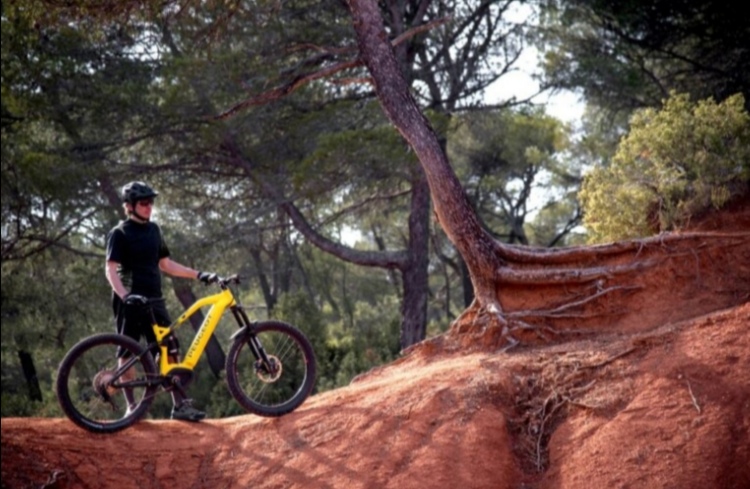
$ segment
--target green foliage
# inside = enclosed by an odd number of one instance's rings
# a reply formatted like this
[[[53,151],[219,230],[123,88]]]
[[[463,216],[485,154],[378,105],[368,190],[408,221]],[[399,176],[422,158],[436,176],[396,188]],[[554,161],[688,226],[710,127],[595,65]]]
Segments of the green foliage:
[[[694,100],[709,98],[722,101],[734,93],[742,93],[746,99],[746,109],[750,100],[750,83],[746,42],[749,33],[746,20],[719,0],[696,2],[665,0],[547,0],[541,3],[542,15],[546,82],[554,87],[582,91],[588,102],[613,112],[623,111],[629,114],[633,109],[658,106],[665,91],[672,90],[690,94]]]
[[[576,214],[575,191],[578,185],[578,169],[574,160],[564,158],[563,154],[569,143],[566,128],[558,121],[539,111],[503,111],[476,111],[457,119],[453,130],[448,137],[448,152],[467,191],[484,223],[498,237],[513,243],[548,245]],[[544,214],[537,220],[531,220],[531,214],[539,210]],[[540,205],[538,195],[548,194],[548,200]]]
[[[351,318],[356,318],[353,323],[346,317],[335,320],[336,314],[326,314],[311,302],[306,294],[288,294],[283,297],[275,312],[275,317],[294,325],[301,329],[311,341],[318,361],[318,377],[316,383],[316,391],[320,392],[348,384],[354,376],[393,359],[400,350],[399,341],[400,317],[392,311],[397,310],[397,301],[393,298],[383,297],[384,303],[370,303],[366,300],[357,300],[351,307]]]
[[[737,193],[747,191],[746,183],[750,177],[750,117],[744,109],[744,97],[738,93],[719,104],[710,99],[692,103],[686,94],[672,94],[661,110],[649,109],[638,111],[632,118],[630,132],[621,142],[610,166],[597,168],[587,175],[580,195],[585,211],[584,221],[593,242],[631,238],[674,229],[687,223],[691,217],[711,207],[719,208]]]
[[[113,331],[109,301],[109,293],[100,259],[81,258],[61,249],[50,249],[22,262],[7,262],[2,265],[2,339],[1,372],[2,376],[3,416],[47,415],[60,416],[53,390],[56,369],[65,352],[76,342],[85,336],[98,332]],[[33,362],[42,396],[42,402],[30,402],[29,388],[19,360],[19,350],[29,353]]]
[[[90,24],[64,24],[54,28],[40,25],[23,6],[3,4],[2,33],[2,260],[21,260],[50,246],[78,246],[83,253],[91,253],[81,245],[90,233],[103,236],[105,228],[113,222],[113,210],[104,204],[111,197],[103,191],[108,187],[107,158],[134,119],[141,123],[150,119],[147,86],[154,73],[152,65],[133,54],[134,41],[124,29],[118,30],[110,26],[101,36],[91,35]]]
[[[190,395],[194,397],[198,406],[204,408],[210,418],[222,418],[247,414],[244,408],[233,398],[229,392],[224,372],[219,380],[214,378],[210,384],[212,388],[208,393],[207,398],[193,394],[194,389],[190,389]]]
[[[40,403],[32,400],[26,395],[16,392],[7,392],[3,391],[0,403],[0,415],[3,417],[29,417],[34,416],[39,408]]]

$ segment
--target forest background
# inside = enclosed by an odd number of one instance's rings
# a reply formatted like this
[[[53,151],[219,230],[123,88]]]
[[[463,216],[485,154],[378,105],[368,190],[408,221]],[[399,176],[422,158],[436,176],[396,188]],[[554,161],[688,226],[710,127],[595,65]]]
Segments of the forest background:
[[[355,375],[392,360],[411,345],[442,332],[474,299],[466,265],[431,214],[429,187],[415,155],[384,115],[359,54],[347,4],[335,1],[241,2],[78,2],[74,7],[32,0],[2,2],[2,416],[61,416],[52,389],[57,364],[73,343],[92,333],[112,330],[109,287],[103,275],[106,232],[123,217],[118,188],[129,180],[145,180],[160,192],[154,218],[162,227],[174,259],[195,268],[245,277],[239,296],[254,317],[283,319],[298,326],[312,339],[320,365],[318,392],[347,384]],[[519,246],[554,247],[631,238],[676,229],[707,208],[720,207],[749,189],[750,150],[748,26],[723,3],[679,1],[384,1],[378,4],[401,71],[437,135],[483,227],[498,241]],[[587,105],[577,130],[548,114],[535,96],[488,101],[487,92],[511,78],[529,48],[539,53],[539,94],[573,89]],[[221,381],[223,350],[214,344],[189,391],[213,418],[241,414]],[[165,288],[172,315],[208,291],[194,281],[166,279]],[[224,345],[234,326],[228,321],[218,328],[218,345]],[[168,416],[169,405],[157,405],[152,414]],[[191,331],[183,330],[180,339],[187,346]]]

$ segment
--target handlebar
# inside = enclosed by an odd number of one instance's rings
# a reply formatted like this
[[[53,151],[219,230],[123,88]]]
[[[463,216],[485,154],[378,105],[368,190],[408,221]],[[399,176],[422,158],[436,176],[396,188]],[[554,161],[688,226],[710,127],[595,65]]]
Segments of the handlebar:
[[[231,284],[240,284],[240,277],[237,273],[227,277],[218,277],[216,281],[222,289],[226,288]]]
[[[222,290],[223,290],[229,287],[229,285],[236,284],[240,284],[240,277],[237,273],[227,277],[221,277],[217,276],[216,280],[211,283],[217,283]],[[144,307],[150,308],[155,304],[160,303],[164,303],[166,300],[162,297],[154,298],[142,297],[141,300],[143,301],[140,305]]]

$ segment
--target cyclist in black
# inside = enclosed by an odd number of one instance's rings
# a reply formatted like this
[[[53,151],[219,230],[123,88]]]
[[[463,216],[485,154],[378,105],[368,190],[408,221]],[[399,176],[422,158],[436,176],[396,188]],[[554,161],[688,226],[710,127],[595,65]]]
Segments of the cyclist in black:
[[[151,318],[144,307],[148,299],[162,297],[161,272],[177,277],[195,278],[208,283],[216,280],[216,274],[198,271],[173,261],[158,225],[150,221],[154,200],[158,194],[148,185],[139,181],[127,183],[122,189],[122,200],[127,217],[110,231],[107,238],[106,276],[113,290],[112,303],[117,331],[138,341],[143,335],[149,344],[156,340],[151,324]],[[176,389],[171,389],[173,401],[172,419],[199,421],[205,417],[205,413],[192,406],[192,400],[186,398]],[[160,325],[169,326],[171,320],[164,302],[155,302],[153,306],[154,316]],[[173,334],[168,340],[168,352],[170,361],[179,362],[179,342]],[[124,393],[130,409],[135,406],[132,391],[125,389]]]

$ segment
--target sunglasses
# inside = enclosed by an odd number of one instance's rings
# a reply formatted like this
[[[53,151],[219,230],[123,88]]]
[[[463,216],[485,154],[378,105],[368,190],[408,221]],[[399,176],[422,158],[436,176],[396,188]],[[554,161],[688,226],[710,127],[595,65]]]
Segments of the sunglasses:
[[[154,202],[154,200],[152,199],[143,199],[145,200],[140,200],[135,204],[145,207],[149,207],[153,206]]]

